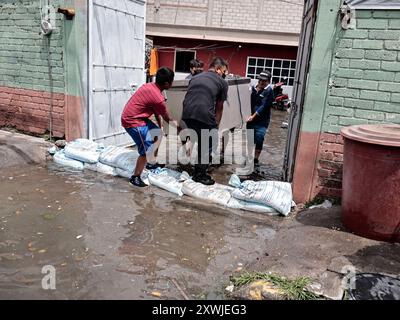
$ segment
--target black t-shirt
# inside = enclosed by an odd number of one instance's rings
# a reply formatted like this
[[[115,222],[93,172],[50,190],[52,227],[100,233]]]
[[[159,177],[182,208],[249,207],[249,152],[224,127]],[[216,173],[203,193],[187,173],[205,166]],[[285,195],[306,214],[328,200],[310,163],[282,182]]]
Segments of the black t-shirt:
[[[183,102],[183,109],[182,118],[184,121],[190,119],[199,121],[209,126],[216,127],[216,123],[215,106],[217,101],[223,101],[227,100],[228,83],[216,73],[212,71],[207,71],[199,74],[192,78],[189,83],[188,89]]]

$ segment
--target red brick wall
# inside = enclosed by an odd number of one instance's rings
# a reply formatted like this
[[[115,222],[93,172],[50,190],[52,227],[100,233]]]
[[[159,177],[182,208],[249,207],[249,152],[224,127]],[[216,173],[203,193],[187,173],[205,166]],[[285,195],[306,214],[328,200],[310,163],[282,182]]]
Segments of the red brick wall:
[[[333,198],[337,198],[341,197],[342,179],[343,153],[343,139],[340,134],[322,133],[320,139],[320,151],[317,171],[318,177],[318,182],[319,196]]]
[[[51,100],[51,93],[42,91],[38,91],[6,87],[0,87],[0,127],[13,127],[24,132],[36,134],[44,134],[51,131],[54,137],[62,138],[65,134],[64,110],[65,98],[64,94],[54,93]],[[52,120],[52,127],[50,130],[50,119],[51,101],[53,101]]]

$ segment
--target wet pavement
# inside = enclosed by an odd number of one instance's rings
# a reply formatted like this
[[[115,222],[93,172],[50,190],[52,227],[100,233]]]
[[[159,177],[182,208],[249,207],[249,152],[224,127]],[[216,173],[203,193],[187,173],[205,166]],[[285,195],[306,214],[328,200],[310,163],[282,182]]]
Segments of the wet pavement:
[[[182,198],[157,188],[133,189],[128,186],[126,179],[98,174],[90,171],[76,172],[63,169],[52,163],[43,161],[44,143],[30,142],[31,137],[9,135],[0,131],[0,155],[2,159],[0,170],[0,299],[225,299],[224,292],[231,275],[242,270],[267,271],[290,277],[307,276],[316,281],[319,292],[333,299],[340,299],[344,293],[341,284],[342,272],[350,267],[362,272],[384,274],[397,278],[400,272],[400,245],[378,242],[353,235],[343,227],[340,221],[340,208],[307,210],[287,217],[272,217],[214,206],[186,196]],[[273,122],[266,139],[265,151],[261,156],[262,166],[267,166],[270,177],[279,177],[287,131],[279,127],[287,114],[274,112]],[[42,268],[50,265],[56,269],[56,290],[44,290]],[[214,167],[213,175],[217,181],[226,184],[234,166]]]
[[[88,171],[76,172],[61,168],[51,162],[44,164],[35,164],[31,161],[22,165],[0,169],[0,299],[149,299],[224,299],[223,291],[231,274],[245,268],[248,264],[264,255],[265,242],[274,237],[277,223],[281,219],[208,205],[188,197],[181,198],[155,187],[140,189],[131,189],[124,178],[107,176]],[[282,121],[278,117],[272,126],[266,143],[271,144],[264,158],[271,156],[272,162],[280,162],[283,157],[282,141],[273,141],[276,137],[280,138],[286,134],[286,130],[279,127]],[[49,265],[56,268],[56,290],[43,290],[42,285],[42,268]],[[218,168],[215,173],[216,179],[227,184],[226,169]],[[282,164],[275,163],[275,167],[278,171]]]
[[[222,298],[221,292],[230,274],[263,254],[263,243],[274,235],[273,221],[269,218],[257,215],[241,215],[217,207],[211,207],[189,198],[179,199],[167,192],[151,187],[141,190],[131,190],[124,179],[105,176],[94,173],[67,172],[49,163],[48,168],[37,166],[10,169],[0,177],[0,298],[13,299],[29,298],[84,299],[147,299],[160,293],[162,298],[182,299],[181,289],[191,298]],[[57,275],[57,291],[46,291],[41,288],[41,268],[47,265],[55,266]]]

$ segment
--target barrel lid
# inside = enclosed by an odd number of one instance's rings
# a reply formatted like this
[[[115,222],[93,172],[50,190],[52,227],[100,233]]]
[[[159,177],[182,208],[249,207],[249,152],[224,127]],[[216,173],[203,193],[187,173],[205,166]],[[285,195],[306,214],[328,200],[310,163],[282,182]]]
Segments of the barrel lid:
[[[341,133],[344,137],[349,139],[363,142],[373,144],[388,146],[400,147],[400,125],[392,124],[378,124],[376,125],[355,125],[343,128],[342,127]]]

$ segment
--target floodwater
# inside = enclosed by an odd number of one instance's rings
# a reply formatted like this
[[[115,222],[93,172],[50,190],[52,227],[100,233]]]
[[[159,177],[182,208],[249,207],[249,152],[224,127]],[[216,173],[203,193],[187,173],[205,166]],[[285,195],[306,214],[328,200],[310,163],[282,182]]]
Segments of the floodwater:
[[[0,299],[224,299],[223,291],[233,273],[245,269],[247,265],[264,255],[265,242],[274,237],[281,217],[271,217],[209,205],[188,197],[181,198],[155,187],[132,189],[125,179],[103,175],[88,171],[82,172],[69,171],[50,163],[41,166],[31,165],[7,168],[0,171]],[[266,142],[266,151],[261,160],[274,176],[280,174],[287,130],[279,128],[287,114],[276,112]],[[42,270],[46,266],[54,266],[56,290],[44,290],[42,286],[43,277]],[[226,169],[221,167],[214,171],[218,182],[227,183]]]

